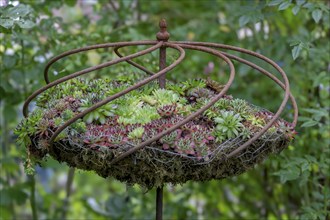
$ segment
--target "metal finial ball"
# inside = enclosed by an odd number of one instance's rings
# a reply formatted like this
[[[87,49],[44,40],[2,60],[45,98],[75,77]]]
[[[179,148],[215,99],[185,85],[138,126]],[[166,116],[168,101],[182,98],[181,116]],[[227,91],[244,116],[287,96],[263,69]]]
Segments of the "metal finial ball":
[[[158,41],[168,41],[170,36],[170,35],[167,31],[167,24],[165,19],[161,19],[159,23],[160,31],[157,33],[156,37]]]

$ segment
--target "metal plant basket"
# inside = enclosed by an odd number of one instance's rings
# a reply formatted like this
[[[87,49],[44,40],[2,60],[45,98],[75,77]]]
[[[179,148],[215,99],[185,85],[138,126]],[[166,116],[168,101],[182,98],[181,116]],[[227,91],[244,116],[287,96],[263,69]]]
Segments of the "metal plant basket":
[[[159,24],[160,30],[157,34],[157,40],[110,43],[89,46],[69,51],[51,59],[44,70],[44,77],[47,85],[34,92],[24,103],[23,112],[25,117],[29,119],[28,109],[30,102],[39,95],[49,90],[85,74],[120,63],[125,62],[148,74],[149,76],[102,100],[97,100],[90,106],[70,117],[63,123],[56,127],[52,124],[47,124],[47,138],[41,140],[40,135],[31,135],[31,144],[28,149],[32,155],[41,158],[47,154],[61,162],[66,162],[69,166],[87,170],[92,170],[103,177],[113,177],[128,184],[138,184],[147,188],[157,187],[157,219],[161,219],[162,207],[162,188],[165,183],[181,184],[189,180],[196,181],[207,181],[213,179],[221,179],[231,176],[241,174],[273,153],[279,153],[288,145],[297,122],[298,110],[294,97],[290,93],[289,82],[285,72],[272,60],[264,56],[249,50],[227,45],[203,42],[168,41],[170,36],[165,20],[161,20]],[[212,98],[197,110],[183,117],[176,117],[172,120],[172,124],[137,143],[121,142],[121,146],[114,147],[106,142],[103,147],[93,145],[89,142],[82,142],[86,134],[79,134],[73,135],[68,138],[59,138],[61,132],[65,131],[75,123],[94,111],[135,90],[139,89],[157,79],[159,88],[166,88],[169,82],[165,78],[167,73],[180,64],[184,59],[186,50],[195,50],[214,55],[228,64],[230,70],[228,82],[216,92],[212,92]],[[205,141],[206,145],[212,143],[212,147],[206,154],[198,156],[194,153],[181,153],[160,146],[164,137],[177,132],[185,126],[191,126],[199,130],[201,126],[195,121],[202,120],[204,112],[214,107],[216,103],[226,98],[225,95],[232,84],[235,77],[235,70],[233,60],[251,67],[269,78],[282,88],[285,94],[281,104],[276,112],[272,113],[266,110],[260,110],[265,120],[265,124],[250,136],[244,138],[240,135],[217,144],[213,139]],[[51,82],[48,76],[48,70],[54,63],[63,58],[74,54],[100,48],[113,48],[119,58],[71,74]],[[159,49],[159,71],[155,73],[131,60],[152,52]],[[262,60],[274,67],[282,77],[282,81],[266,70],[251,62],[223,51],[225,50],[240,52]],[[294,111],[293,123],[288,123],[279,117],[290,98]],[[136,53],[124,56],[119,51],[120,47],[150,45],[149,48]],[[166,48],[178,50],[179,56],[171,65],[166,66]],[[64,108],[78,104],[66,96]],[[114,123],[108,127],[107,133],[102,133],[103,137],[111,136],[112,128],[118,125]],[[89,127],[89,136],[92,132],[92,127]],[[128,129],[134,130],[134,126]],[[93,136],[99,136],[95,132]]]

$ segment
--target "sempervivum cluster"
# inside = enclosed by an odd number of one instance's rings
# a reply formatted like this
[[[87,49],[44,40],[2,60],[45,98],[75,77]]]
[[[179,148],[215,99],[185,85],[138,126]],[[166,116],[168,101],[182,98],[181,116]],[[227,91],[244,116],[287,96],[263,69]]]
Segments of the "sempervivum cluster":
[[[192,80],[177,84],[169,83],[168,89],[159,89],[157,84],[151,84],[128,94],[100,107],[74,123],[64,130],[57,139],[63,141],[82,138],[82,145],[93,150],[127,148],[134,146],[153,137],[181,121],[188,115],[196,111],[209,102],[213,96],[221,91],[223,86],[212,80]],[[198,158],[204,158],[218,146],[227,141],[235,138],[248,139],[272,119],[273,113],[255,108],[244,100],[234,99],[231,95],[226,95],[200,116],[152,144],[152,146],[164,151],[169,151],[181,155],[187,155]],[[29,138],[33,137],[36,141],[43,141],[49,138],[54,131],[68,120],[110,95],[118,92],[133,84],[126,81],[124,83],[108,80],[99,80],[85,81],[80,79],[69,81],[45,92],[37,102],[38,109],[20,124],[16,131],[19,136],[19,140],[26,145],[30,145]],[[288,139],[292,139],[295,133],[290,124],[280,118],[272,127],[271,131],[285,134]]]

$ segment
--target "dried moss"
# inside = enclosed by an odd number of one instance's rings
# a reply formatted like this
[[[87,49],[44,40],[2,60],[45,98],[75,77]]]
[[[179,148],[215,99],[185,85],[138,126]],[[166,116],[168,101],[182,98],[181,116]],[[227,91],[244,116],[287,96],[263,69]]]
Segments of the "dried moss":
[[[114,165],[109,164],[115,156],[124,152],[122,148],[107,150],[103,152],[99,150],[94,150],[88,146],[81,147],[67,141],[56,142],[48,151],[51,156],[60,162],[65,162],[70,166],[85,170],[95,171],[99,175],[105,178],[112,177],[129,185],[137,184],[148,189],[162,185],[166,183],[178,184],[182,184],[188,181],[208,181],[214,179],[223,179],[229,177],[238,175],[252,168],[257,164],[261,162],[271,154],[279,154],[289,143],[288,139],[282,134],[274,133],[263,137],[255,142],[246,149],[233,158],[226,159],[227,152],[231,151],[240,145],[244,140],[237,138],[219,146],[210,156],[208,160],[202,160],[192,157],[185,156],[170,152],[161,150],[156,146],[150,146],[136,152]],[[40,152],[36,146],[32,145],[32,152],[36,153]]]

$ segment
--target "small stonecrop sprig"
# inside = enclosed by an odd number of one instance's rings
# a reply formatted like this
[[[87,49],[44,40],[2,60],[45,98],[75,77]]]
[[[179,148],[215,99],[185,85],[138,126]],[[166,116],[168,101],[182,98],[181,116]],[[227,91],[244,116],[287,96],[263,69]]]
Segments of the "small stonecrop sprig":
[[[143,127],[139,127],[137,128],[136,128],[129,133],[128,136],[129,139],[141,139],[144,133],[145,129]]]
[[[264,119],[259,117],[255,115],[250,115],[245,119],[249,122],[254,126],[261,128],[266,124],[265,120]]]
[[[215,134],[219,140],[223,141],[223,140],[227,139],[231,139],[237,137],[242,128],[244,127],[242,123],[241,124],[242,119],[240,115],[236,114],[232,111],[221,111],[220,115],[214,119],[215,123],[216,123]]]
[[[182,85],[182,89],[183,87],[184,91],[187,91],[191,89],[200,88],[204,88],[206,87],[206,83],[205,80],[201,79],[188,79],[190,80],[181,83]]]
[[[176,103],[179,101],[180,97],[178,94],[170,90],[162,89],[156,89],[158,90],[154,90],[152,93],[153,96],[157,102],[158,105],[160,106],[164,105],[168,105]]]
[[[160,116],[157,112],[157,109],[153,107],[149,106],[145,106],[138,108],[139,107],[131,108],[130,107],[126,108],[124,107],[127,112],[121,116],[119,117],[118,122],[124,124],[124,125],[135,124],[145,124],[157,119],[161,117]]]

